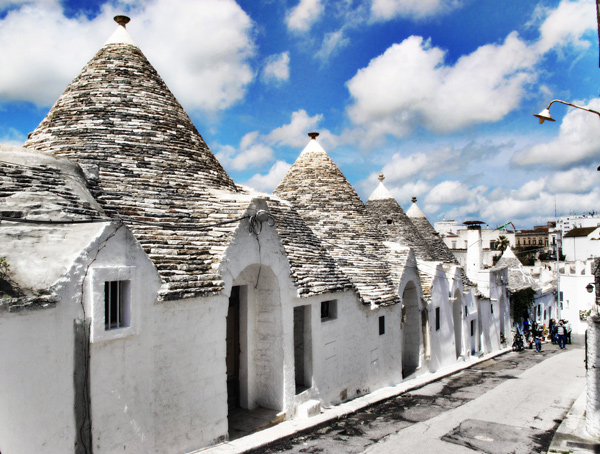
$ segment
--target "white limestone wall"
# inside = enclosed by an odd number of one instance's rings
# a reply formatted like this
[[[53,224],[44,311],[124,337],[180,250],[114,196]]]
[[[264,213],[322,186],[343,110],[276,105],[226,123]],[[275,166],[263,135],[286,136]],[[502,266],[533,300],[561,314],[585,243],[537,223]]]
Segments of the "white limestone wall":
[[[588,318],[587,343],[587,360],[586,383],[587,387],[586,404],[586,429],[589,434],[595,437],[600,437],[600,317],[596,314]]]
[[[436,276],[432,284],[431,291],[431,302],[429,306],[430,333],[431,339],[431,352],[430,369],[432,372],[455,363],[456,359],[454,344],[454,331],[452,315],[452,305],[448,297],[449,290],[443,269],[440,264],[436,269]],[[436,308],[439,308],[439,330],[436,329]]]
[[[578,269],[578,273],[560,275],[560,290],[563,294],[563,303],[560,312],[560,318],[568,320],[571,324],[573,333],[579,336],[583,336],[587,327],[587,315],[582,319],[580,316],[580,311],[589,314],[595,304],[595,291],[591,293],[587,293],[586,286],[595,281],[594,276],[582,269]],[[569,266],[565,264],[565,269]]]
[[[0,451],[4,454],[73,452],[75,440],[73,375],[74,353],[74,333],[73,320],[81,314],[75,299],[76,288],[70,288],[61,294],[61,301],[55,308],[19,313],[0,312]]]
[[[92,436],[95,454],[121,451],[136,453],[153,452],[155,447],[155,437],[157,427],[154,420],[153,401],[147,397],[159,395],[154,388],[152,345],[156,335],[154,327],[155,302],[160,280],[154,267],[137,241],[126,228],[121,228],[105,245],[102,241],[97,244],[99,252],[87,273],[85,284],[86,315],[92,324],[89,366]],[[104,280],[129,280],[131,320],[130,327],[104,331]]]
[[[151,384],[150,394],[146,396],[147,410],[153,418],[155,444],[153,453],[175,453],[186,452],[212,444],[224,438],[227,432],[227,399],[225,353],[225,335],[228,300],[226,296],[219,296],[154,303],[153,338],[149,344],[152,348],[150,358],[152,367],[146,379],[139,377],[146,388],[146,380]],[[128,426],[133,431],[136,427],[133,421]]]

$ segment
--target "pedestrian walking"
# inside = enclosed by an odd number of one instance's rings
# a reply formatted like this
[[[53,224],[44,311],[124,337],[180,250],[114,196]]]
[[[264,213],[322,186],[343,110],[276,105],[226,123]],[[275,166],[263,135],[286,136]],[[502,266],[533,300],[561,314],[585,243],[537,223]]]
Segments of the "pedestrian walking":
[[[567,332],[564,325],[563,320],[560,320],[557,327],[557,332],[558,342],[559,348],[563,349],[565,348],[566,338],[566,334]]]
[[[556,320],[554,319],[550,319],[549,328],[552,344],[557,344],[557,337],[556,333],[557,327]]]
[[[532,328],[534,339],[537,353],[542,351],[541,340],[542,342],[543,331],[542,326],[537,324],[535,321]]]
[[[565,319],[564,324],[566,331],[566,342],[567,344],[571,344],[571,341],[572,327],[568,320],[566,320]]]

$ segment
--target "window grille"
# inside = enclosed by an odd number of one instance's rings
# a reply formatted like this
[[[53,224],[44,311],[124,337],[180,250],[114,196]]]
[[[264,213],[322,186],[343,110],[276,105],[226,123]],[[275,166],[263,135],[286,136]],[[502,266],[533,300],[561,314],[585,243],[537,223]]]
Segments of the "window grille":
[[[129,325],[129,303],[127,295],[128,287],[128,281],[108,281],[104,283],[104,300],[105,316],[104,318],[106,331],[130,326]]]

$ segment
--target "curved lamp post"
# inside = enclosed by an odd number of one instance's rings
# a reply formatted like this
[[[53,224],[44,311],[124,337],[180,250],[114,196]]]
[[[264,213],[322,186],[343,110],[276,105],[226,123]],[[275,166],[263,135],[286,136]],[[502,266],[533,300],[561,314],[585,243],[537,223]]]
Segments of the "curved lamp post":
[[[567,102],[561,100],[555,99],[548,104],[547,108],[538,114],[533,115],[538,118],[541,125],[545,121],[555,121],[551,116],[549,111],[550,107],[553,103],[557,102],[573,107],[586,111],[591,112],[597,114],[600,118],[600,112],[580,106]]]

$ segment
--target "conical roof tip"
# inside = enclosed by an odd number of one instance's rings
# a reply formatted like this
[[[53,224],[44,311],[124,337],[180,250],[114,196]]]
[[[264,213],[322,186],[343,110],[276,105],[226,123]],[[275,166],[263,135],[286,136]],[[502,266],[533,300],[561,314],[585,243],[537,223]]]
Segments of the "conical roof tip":
[[[118,15],[113,18],[118,25],[118,26],[114,33],[110,37],[103,45],[106,46],[112,44],[125,44],[132,45],[138,47],[134,40],[126,29],[126,24],[130,23],[130,18],[126,16],[122,15]]]
[[[416,203],[417,199],[416,197],[412,197],[412,204],[408,211],[406,213],[409,218],[427,218],[417,205]]]
[[[368,200],[374,201],[375,200],[381,200],[394,199],[393,195],[389,191],[385,186],[383,182],[385,178],[383,174],[384,173],[380,173],[378,178],[380,181],[379,185],[371,195]]]
[[[317,136],[311,136],[311,139],[307,145],[303,150],[300,155],[304,155],[310,153],[318,153],[327,154],[327,153],[323,147],[317,142],[316,137]],[[314,133],[309,133],[309,135],[312,134],[316,134]]]

